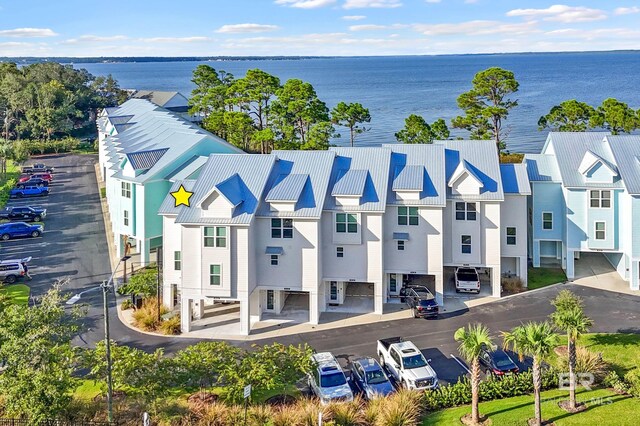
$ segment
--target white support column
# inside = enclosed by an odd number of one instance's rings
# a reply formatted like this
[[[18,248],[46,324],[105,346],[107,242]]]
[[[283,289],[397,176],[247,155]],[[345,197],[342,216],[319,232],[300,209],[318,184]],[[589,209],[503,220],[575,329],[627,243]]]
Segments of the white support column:
[[[500,266],[495,266],[491,268],[492,295],[492,297],[497,297],[497,298],[501,297],[501,279]]]
[[[383,289],[384,285],[382,280],[374,283],[374,312],[382,316],[384,308],[384,291]]]
[[[567,250],[566,261],[566,271],[567,279],[572,282],[575,277],[575,273],[574,264],[575,260],[574,257],[575,255],[573,250]]]
[[[321,313],[326,311],[326,292],[327,286],[326,282],[322,281],[319,281],[318,300],[319,311],[319,315],[320,317]]]
[[[181,301],[181,329],[183,333],[187,333],[191,331],[191,300],[187,298],[183,298]]]
[[[250,335],[250,306],[249,295],[246,293],[238,293],[238,297],[240,300],[240,333],[243,335]]]
[[[640,290],[640,263],[638,259],[633,259],[633,257],[630,261],[630,288],[633,290]]]
[[[150,245],[149,241],[145,240],[146,239],[142,239],[137,241],[139,251],[141,259],[141,262],[145,265],[149,263],[150,254],[149,251],[149,245]]]
[[[314,292],[309,292],[309,323],[315,325],[319,324],[320,311],[319,308],[319,301],[318,292],[316,291]]]
[[[174,307],[173,302],[174,301],[173,286],[172,284],[166,285],[167,284],[163,285],[162,295],[163,301],[164,306],[165,306],[171,310],[173,310]]]
[[[518,270],[518,275],[522,283],[525,287],[528,287],[528,265],[527,258],[526,256],[522,256],[516,259],[518,264],[517,266]]]
[[[443,306],[444,304],[444,285],[443,272],[441,271],[436,273],[435,274],[435,290],[436,294],[435,295],[438,305]]]

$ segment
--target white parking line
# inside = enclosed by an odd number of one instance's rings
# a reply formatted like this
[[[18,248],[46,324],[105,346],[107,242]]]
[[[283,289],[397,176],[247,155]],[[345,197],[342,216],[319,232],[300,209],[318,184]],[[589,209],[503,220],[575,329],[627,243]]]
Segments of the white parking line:
[[[449,355],[463,368],[463,369],[467,371],[467,373],[471,374],[470,370],[468,369],[464,363],[460,361],[457,357],[452,354]]]

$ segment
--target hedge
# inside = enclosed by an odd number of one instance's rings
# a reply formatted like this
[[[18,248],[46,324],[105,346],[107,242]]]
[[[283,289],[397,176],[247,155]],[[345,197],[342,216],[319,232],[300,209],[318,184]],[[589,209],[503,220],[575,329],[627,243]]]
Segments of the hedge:
[[[532,374],[529,370],[518,374],[506,376],[500,379],[494,378],[479,382],[479,393],[480,401],[486,401],[530,394],[533,392],[533,385]],[[438,389],[426,391],[424,396],[425,408],[428,411],[433,411],[471,403],[471,386],[468,378],[464,377],[456,383],[440,387]],[[558,373],[554,370],[550,369],[543,372],[542,379],[542,391],[558,387]]]

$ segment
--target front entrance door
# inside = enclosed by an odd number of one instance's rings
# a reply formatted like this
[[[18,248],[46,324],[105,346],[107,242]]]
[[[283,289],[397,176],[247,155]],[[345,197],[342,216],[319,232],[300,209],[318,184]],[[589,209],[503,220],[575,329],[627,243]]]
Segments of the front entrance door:
[[[330,284],[330,301],[335,304],[338,300],[338,283],[335,281],[331,281]]]

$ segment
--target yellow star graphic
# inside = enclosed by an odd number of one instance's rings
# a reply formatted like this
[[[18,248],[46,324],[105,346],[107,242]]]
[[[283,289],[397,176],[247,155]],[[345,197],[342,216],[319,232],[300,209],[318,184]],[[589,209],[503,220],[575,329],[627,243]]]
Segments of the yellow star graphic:
[[[186,190],[182,184],[177,191],[169,193],[174,197],[175,201],[175,207],[182,205],[186,205],[184,206],[190,207],[190,198],[194,193]]]

